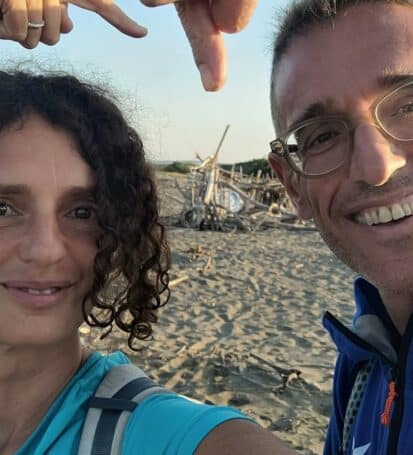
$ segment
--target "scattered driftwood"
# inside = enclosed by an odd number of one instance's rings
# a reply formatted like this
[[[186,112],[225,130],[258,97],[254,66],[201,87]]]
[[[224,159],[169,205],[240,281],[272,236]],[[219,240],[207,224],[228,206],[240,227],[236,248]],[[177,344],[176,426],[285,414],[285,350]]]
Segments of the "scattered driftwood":
[[[280,376],[282,381],[281,385],[273,389],[274,393],[278,393],[285,390],[289,384],[300,378],[301,374],[301,371],[297,369],[287,369],[280,367],[269,361],[253,353],[250,353],[250,356],[261,363],[266,365],[272,368],[278,372]]]
[[[173,287],[179,284],[184,281],[188,280],[190,278],[189,275],[184,275],[182,276],[170,281],[169,283],[169,287]]]
[[[236,230],[252,231],[277,227],[285,227],[291,229],[295,226],[306,227],[306,230],[314,230],[313,226],[300,221],[281,183],[272,176],[265,175],[259,170],[255,176],[245,176],[241,167],[237,172],[234,166],[230,171],[222,169],[218,163],[218,156],[230,126],[227,125],[214,154],[203,159],[197,154],[200,164],[191,168],[189,183],[185,189],[176,179],[175,184],[183,200],[183,208],[179,218],[179,224],[191,228],[230,232]]]

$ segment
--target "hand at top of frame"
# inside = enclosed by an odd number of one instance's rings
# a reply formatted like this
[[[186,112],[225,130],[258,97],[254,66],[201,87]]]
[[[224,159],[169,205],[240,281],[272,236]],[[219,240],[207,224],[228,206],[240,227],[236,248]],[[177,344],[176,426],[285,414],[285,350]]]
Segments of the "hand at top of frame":
[[[225,82],[227,70],[226,50],[221,32],[234,33],[241,31],[248,23],[252,17],[259,0],[183,0],[179,1],[173,0],[141,0],[142,3],[148,6],[160,6],[174,2],[192,49],[195,61],[200,71],[203,84],[205,89],[211,91],[219,90]]]
[[[59,41],[61,33],[67,33],[71,31],[73,26],[68,14],[68,5],[72,4],[94,12],[100,16],[123,33],[135,37],[142,37],[146,35],[147,30],[135,22],[128,16],[111,0],[0,0],[0,39],[5,39],[17,41],[24,47],[31,49],[37,46],[39,41],[52,46]]]
[[[140,0],[146,6],[158,6],[175,3],[179,16],[192,48],[195,61],[200,71],[203,84],[206,90],[212,91],[220,89],[225,82],[227,70],[226,52],[222,32],[233,33],[240,31],[249,23],[259,0]],[[67,33],[72,30],[73,26],[68,14],[68,5],[71,4],[94,12],[123,33],[135,37],[142,37],[146,35],[147,30],[135,22],[118,7],[113,0],[0,0],[0,39],[7,39],[16,41],[26,48],[33,49],[40,42],[50,45],[54,45],[59,41],[61,33]]]

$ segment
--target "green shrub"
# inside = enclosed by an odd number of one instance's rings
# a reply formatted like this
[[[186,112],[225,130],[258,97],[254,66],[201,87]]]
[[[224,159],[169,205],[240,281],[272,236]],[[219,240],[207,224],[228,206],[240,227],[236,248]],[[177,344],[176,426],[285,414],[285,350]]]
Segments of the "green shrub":
[[[189,173],[191,165],[192,164],[181,162],[174,162],[170,164],[165,166],[162,170],[166,172],[183,173]]]
[[[240,167],[242,167],[244,175],[256,175],[258,170],[262,170],[262,175],[271,175],[271,170],[268,161],[264,158],[260,159],[256,159],[245,162],[235,163],[235,165],[227,164],[221,165],[222,168],[229,171],[235,166],[235,171],[239,171]]]

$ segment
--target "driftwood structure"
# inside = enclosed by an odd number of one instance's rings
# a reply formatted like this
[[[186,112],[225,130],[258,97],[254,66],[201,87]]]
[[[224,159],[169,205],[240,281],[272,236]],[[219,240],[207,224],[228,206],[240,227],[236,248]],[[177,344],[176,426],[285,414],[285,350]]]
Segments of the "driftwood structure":
[[[281,183],[271,175],[263,175],[259,170],[255,176],[247,176],[243,174],[242,167],[236,170],[234,166],[229,172],[218,165],[218,156],[230,126],[227,125],[216,150],[214,154],[204,159],[197,155],[200,164],[191,168],[188,185],[183,189],[176,179],[175,183],[182,197],[183,208],[179,218],[180,224],[186,227],[222,231],[231,231],[235,229],[250,231],[280,226],[293,229],[313,229],[313,227],[300,221]]]

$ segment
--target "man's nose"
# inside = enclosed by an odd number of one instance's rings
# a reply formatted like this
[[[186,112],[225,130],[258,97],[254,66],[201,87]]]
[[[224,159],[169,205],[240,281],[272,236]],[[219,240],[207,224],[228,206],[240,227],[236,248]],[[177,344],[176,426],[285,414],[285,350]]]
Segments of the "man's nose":
[[[364,123],[358,126],[354,133],[353,153],[351,160],[351,178],[356,181],[366,183],[371,186],[380,186],[385,184],[392,176],[396,171],[404,167],[407,163],[407,159],[405,154],[401,148],[404,144],[391,141],[380,132],[375,125]]]
[[[33,218],[31,223],[27,228],[24,240],[20,245],[20,254],[22,261],[35,263],[39,265],[51,265],[57,263],[64,258],[66,253],[65,240],[64,236],[55,217],[43,215],[38,215]]]

